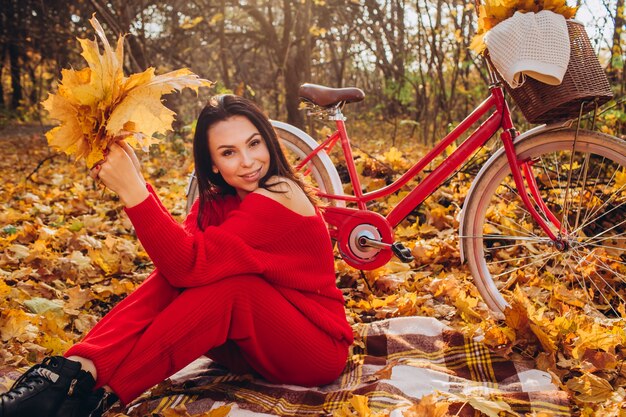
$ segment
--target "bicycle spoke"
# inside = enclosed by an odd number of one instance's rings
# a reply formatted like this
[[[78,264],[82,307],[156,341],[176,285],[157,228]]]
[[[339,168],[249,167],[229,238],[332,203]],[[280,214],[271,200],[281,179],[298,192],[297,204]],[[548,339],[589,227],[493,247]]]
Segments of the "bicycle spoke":
[[[541,165],[543,169],[544,173],[550,184],[551,189],[553,189],[555,188],[552,181],[552,176],[551,178],[550,173],[545,164],[543,161],[543,157],[541,160]],[[560,185],[559,183],[559,187],[560,189]]]
[[[514,244],[506,245],[500,245],[488,248],[487,250],[490,252],[494,252],[498,250],[520,247],[520,243],[512,243]]]
[[[604,245],[600,245],[590,244],[585,246],[582,248],[587,248],[589,247],[606,249],[615,250],[615,247],[608,246]],[[614,257],[612,257],[611,260],[613,262],[626,266],[626,262],[623,262]]]
[[[506,225],[489,220],[488,223],[492,225],[497,228],[501,228],[502,227],[513,232],[525,231],[529,236],[538,236],[531,230],[529,230],[524,226],[512,218],[513,217],[502,216],[511,221],[514,225],[519,226],[520,230],[516,230]],[[500,200],[502,200],[507,206],[514,203],[516,204],[520,210],[524,210],[525,215],[524,218],[533,219],[529,212],[523,207],[520,196],[516,191],[511,189],[511,192],[518,197],[515,199],[510,199],[499,196]],[[531,221],[534,222],[534,220]]]
[[[572,232],[572,235],[578,232],[593,222],[596,222],[603,217],[604,217],[609,214],[613,211],[623,206],[625,204],[620,204],[620,205],[613,208],[602,215],[590,221],[586,224],[579,227],[579,229]],[[605,230],[600,234],[604,234],[607,230]],[[619,224],[614,226],[614,227],[619,225]],[[624,222],[620,223],[621,224]],[[600,235],[595,235],[598,236]]]
[[[613,274],[617,277],[618,277],[618,272],[613,269],[611,269],[609,265],[606,264],[602,258],[592,253],[591,254],[594,259],[595,259],[603,265],[597,265],[604,270]],[[622,282],[626,282],[622,275],[619,279]]]
[[[592,219],[590,218],[594,216],[608,204],[620,193],[626,188],[626,184],[618,189],[611,193],[610,197],[601,205],[597,209],[591,213],[584,223],[580,226],[573,232],[576,232],[583,228],[591,222],[597,220],[597,218]],[[621,203],[621,204],[615,207],[608,212],[602,215],[606,215],[616,208],[620,207],[625,203]],[[614,176],[616,171],[614,173],[611,179],[611,181]]]
[[[577,179],[576,184],[580,184],[580,174],[582,174],[583,178],[581,191],[579,191],[579,202],[578,209],[576,213],[576,218],[574,224],[574,229],[577,229],[579,223],[580,215],[582,207],[583,200],[585,193],[585,188],[586,184],[589,165],[590,157],[590,153],[585,153],[583,168],[582,173],[580,173]],[[571,166],[570,169],[574,169]]]
[[[568,252],[565,262],[562,264],[570,271],[569,275],[562,271],[558,276],[554,276],[560,281],[568,281],[572,277],[573,277],[585,294],[586,298],[589,299],[589,292],[586,284],[586,280],[580,277],[580,273],[573,268],[570,261],[575,261],[572,256],[571,252]],[[576,263],[579,265],[580,261]],[[595,287],[595,283],[592,283]]]
[[[517,281],[520,286],[538,284],[528,276],[537,275],[538,282],[546,280],[556,286],[563,284],[583,303],[572,302],[580,306],[600,309],[602,313],[612,317],[626,295],[626,199],[624,177],[626,173],[626,144],[619,140],[597,133],[582,131],[564,130],[539,135],[519,144],[519,161],[528,161],[530,170],[523,190],[513,186],[511,172],[501,165],[506,163],[504,155],[482,174],[475,190],[480,191],[470,195],[463,234],[483,234],[481,240],[465,239],[461,242],[472,256],[467,258],[474,278],[483,283],[480,288],[492,308],[503,309],[506,303],[500,291]],[[559,245],[553,244],[529,212],[540,207],[539,214],[545,220],[549,213],[559,219],[561,226],[560,233],[566,245],[561,251]],[[532,207],[526,207],[519,196],[529,192],[528,182],[536,181],[539,193],[531,201]]]
[[[622,232],[622,233],[614,235],[607,235],[600,237],[600,234],[590,237],[583,243],[581,243],[581,246],[584,246],[588,244],[595,244],[599,242],[603,242],[607,240],[621,240],[626,239],[626,232]]]
[[[606,303],[615,314],[619,316],[619,314],[613,307],[610,301],[603,292],[592,279],[588,279],[591,283],[596,289],[598,294],[603,298]],[[621,300],[624,301],[623,297],[616,291],[614,287],[607,282],[601,275],[594,271],[595,275],[608,287],[609,287],[614,294]],[[587,257],[581,256],[581,259],[579,263],[583,261]],[[587,291],[584,292],[589,296],[588,295]],[[593,303],[593,300],[590,301]]]
[[[619,314],[612,306],[610,301],[604,293],[593,280],[589,279],[590,283],[595,287],[596,291],[610,308],[613,312],[615,314],[619,316]],[[594,306],[595,308],[595,302],[589,295],[589,291],[588,291],[586,286],[584,286],[584,292],[586,296],[586,297]],[[621,299],[621,297],[615,291],[612,287],[611,287],[616,296]],[[604,279],[599,275],[600,279],[604,281]]]
[[[556,174],[557,182],[559,193],[559,195],[565,195],[566,191],[562,189],[561,182],[561,175],[560,170],[561,162],[558,158],[556,152],[554,152],[550,154],[552,155],[553,163],[554,170]],[[549,174],[543,158],[542,157],[541,161],[544,168],[544,172],[546,172],[546,176],[550,179],[550,184],[554,190],[553,182],[552,184],[552,179]],[[565,201],[562,202],[564,203],[560,205],[563,212],[565,211]],[[561,223],[562,227],[566,224],[562,219]],[[565,200],[565,197],[562,198]],[[567,221],[567,219],[564,220]]]
[[[575,152],[576,139],[576,135],[575,137],[572,146],[571,152],[569,160],[569,166],[567,179],[564,199],[562,217],[561,221],[561,225],[567,224],[566,231],[570,225],[568,220],[569,218],[568,214],[569,208],[569,196],[571,189],[571,183],[573,167]],[[559,237],[561,236],[561,232],[559,230]]]
[[[605,236],[599,239],[595,239],[595,238],[596,237],[592,238],[596,240],[591,240],[591,239],[586,243],[581,246],[584,246],[588,244],[594,244],[597,242],[602,242],[608,240],[622,240],[626,239],[626,236],[622,236],[625,235],[622,233],[621,235],[607,236]]]
[[[521,261],[527,259],[536,258],[540,255],[526,255],[528,256],[524,256],[513,258],[503,259],[499,260],[495,260],[489,261],[489,265],[497,265],[505,263],[518,263],[515,261]],[[552,259],[557,256],[559,255],[557,254],[552,254],[548,259],[548,260]],[[544,258],[539,259],[542,260],[546,258]],[[529,264],[525,266],[532,265],[530,264]]]
[[[614,210],[621,207],[626,203],[621,203],[617,206],[614,207],[597,218],[593,217],[607,205],[612,202],[617,193],[610,196],[607,200],[594,211],[584,223],[571,233],[577,232],[598,219],[610,213]],[[624,187],[621,187],[618,193],[622,191]]]
[[[595,287],[597,291],[608,305],[610,305],[610,301],[606,297],[604,293],[597,285],[592,279],[585,280],[583,276],[581,283],[580,272],[574,269],[568,263],[568,266],[572,272],[573,276],[584,291],[589,300],[589,294],[587,290],[587,280]],[[595,273],[602,282],[612,289],[611,290],[616,294],[615,295],[621,298],[617,292],[601,275],[594,271]],[[585,255],[581,255],[579,251],[575,250],[573,251],[579,256],[579,260],[576,264],[577,268],[587,258]],[[593,303],[593,299],[589,301]],[[613,312],[617,313],[614,309]]]
[[[559,254],[556,254],[546,258],[541,258],[536,261],[517,267],[511,270],[508,270],[500,274],[494,275],[493,278],[498,278],[507,274],[511,274],[511,273],[524,268],[527,268],[540,262],[545,260],[541,267],[543,267],[550,260],[556,257]],[[527,256],[529,257],[519,258],[520,259],[525,259],[533,257],[531,256]],[[492,262],[491,262],[490,264],[496,264]],[[498,261],[501,262],[505,262],[503,261]],[[509,261],[510,263],[510,260],[506,260]]]
[[[619,223],[615,225],[610,228],[605,230],[598,234],[593,237],[596,238],[603,235],[608,232],[612,230],[616,227],[620,226],[624,224],[626,224],[626,219],[624,220],[623,220]]]
[[[572,267],[570,260],[575,261],[572,256],[571,252],[569,252],[567,258],[567,262],[563,263],[570,271],[571,277],[573,277],[586,294],[588,294],[586,282],[583,277],[581,281],[581,274],[577,270]],[[562,273],[556,278],[561,278],[566,274]],[[564,279],[564,280],[560,279],[560,281],[567,281],[569,276]],[[577,262],[577,266],[580,264]]]
[[[581,230],[593,222],[596,222],[603,217],[604,217],[609,214],[613,211],[623,206],[625,204],[619,204],[621,205],[615,207],[608,211],[604,213],[600,216],[594,219],[589,221],[588,223],[581,226],[576,230],[572,232],[572,236],[573,235]],[[604,233],[609,230],[605,230],[600,234],[604,234]],[[614,226],[612,227],[619,226],[619,224]],[[595,235],[598,236],[600,235]]]
[[[515,221],[511,218],[509,217],[505,217],[508,219],[515,225],[520,227],[521,230],[517,230],[509,226],[500,223],[496,223],[492,221],[488,221],[488,224],[490,224],[495,227],[499,230],[499,228],[503,228],[513,232],[519,232],[523,231],[528,233],[526,234],[532,236],[538,236],[530,230],[526,229],[523,225]]]
[[[538,236],[534,237],[521,236],[511,235],[476,235],[472,236],[468,235],[463,235],[458,238],[467,239],[475,239],[498,240],[517,240],[530,241],[544,243],[551,241],[549,237],[542,237]]]
[[[602,157],[602,163],[598,170],[598,174],[595,180],[595,182],[593,188],[590,193],[592,197],[595,195],[598,183],[600,178],[600,174],[604,171],[604,165],[606,158]],[[596,206],[591,207],[588,205],[585,209],[585,215],[584,213],[582,224],[585,224],[593,214],[596,211],[592,211],[590,210]],[[609,182],[610,184],[610,179]],[[590,212],[592,213],[591,215]]]

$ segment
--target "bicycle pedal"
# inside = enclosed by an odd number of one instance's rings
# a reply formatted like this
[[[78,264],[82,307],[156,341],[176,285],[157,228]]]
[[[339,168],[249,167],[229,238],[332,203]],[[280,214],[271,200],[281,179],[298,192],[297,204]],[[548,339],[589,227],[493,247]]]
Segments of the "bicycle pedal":
[[[413,262],[414,258],[410,250],[401,243],[400,242],[396,242],[391,245],[392,252],[401,262],[406,263]]]

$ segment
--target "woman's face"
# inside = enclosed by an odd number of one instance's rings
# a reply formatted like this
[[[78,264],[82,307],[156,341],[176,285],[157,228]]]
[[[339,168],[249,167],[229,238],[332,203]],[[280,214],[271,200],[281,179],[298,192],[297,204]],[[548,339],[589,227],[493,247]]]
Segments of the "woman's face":
[[[243,199],[247,194],[256,190],[260,179],[266,175],[269,169],[270,155],[264,139],[254,125],[244,116],[236,115],[212,125],[208,130],[208,140],[209,150],[212,162],[212,169],[214,173],[219,173],[228,184],[234,187],[239,197]]]

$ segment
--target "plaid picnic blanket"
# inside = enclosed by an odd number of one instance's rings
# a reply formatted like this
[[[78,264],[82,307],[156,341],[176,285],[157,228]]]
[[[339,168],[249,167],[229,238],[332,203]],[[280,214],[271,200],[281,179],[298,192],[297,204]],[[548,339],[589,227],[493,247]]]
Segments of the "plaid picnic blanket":
[[[234,375],[206,359],[200,359],[132,403],[126,413],[132,416],[144,416],[184,405],[190,415],[203,413],[231,403],[230,417],[290,416],[318,416],[331,415],[346,406],[354,395],[366,397],[368,406],[372,412],[391,411],[391,416],[402,416],[402,412],[425,396],[437,392],[446,400],[457,399],[450,411],[469,416],[480,415],[473,407],[503,404],[510,410],[503,415],[524,415],[528,413],[545,413],[552,416],[570,416],[571,412],[567,394],[553,386],[549,374],[531,368],[525,363],[509,361],[491,352],[481,343],[447,327],[435,319],[423,317],[402,317],[361,325],[353,352],[342,375],[333,384],[311,388],[289,385],[276,385],[248,376]],[[123,410],[114,408],[106,415],[110,417]]]

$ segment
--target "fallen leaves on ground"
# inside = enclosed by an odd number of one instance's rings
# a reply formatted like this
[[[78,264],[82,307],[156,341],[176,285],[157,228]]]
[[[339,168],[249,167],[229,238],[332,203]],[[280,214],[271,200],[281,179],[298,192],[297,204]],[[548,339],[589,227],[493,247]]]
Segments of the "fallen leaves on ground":
[[[25,367],[50,354],[60,354],[77,341],[114,305],[143,282],[153,265],[139,244],[117,198],[93,182],[82,164],[72,163],[67,156],[50,151],[39,128],[23,134],[20,129],[0,132],[0,150],[4,156],[0,162],[0,302],[0,361],[3,369]],[[620,415],[626,387],[626,370],[624,366],[625,324],[622,318],[609,319],[589,309],[571,289],[558,282],[531,276],[522,287],[512,287],[507,296],[511,306],[502,322],[487,310],[460,258],[457,231],[459,209],[469,186],[467,175],[460,173],[448,184],[437,191],[397,229],[397,237],[411,249],[416,259],[412,264],[401,264],[394,259],[382,268],[365,272],[355,271],[338,258],[336,265],[338,283],[345,295],[348,316],[351,323],[362,323],[394,317],[417,315],[433,317],[471,337],[479,338],[489,348],[511,359],[533,360],[536,367],[550,373],[556,385],[569,392],[579,414],[587,416]],[[172,137],[140,155],[146,175],[174,216],[183,219],[185,206],[184,194],[190,163],[191,138]],[[503,410],[500,403],[478,403],[476,399],[430,396],[402,410],[405,416],[445,416],[450,404],[466,404],[489,415]],[[376,157],[383,163],[363,163],[370,178],[396,175],[384,166],[402,168],[416,150],[408,145]],[[337,416],[387,416],[393,411],[373,409],[366,399],[356,396]],[[394,204],[392,196],[379,206],[382,211]],[[169,414],[185,416],[188,411],[173,409]]]

